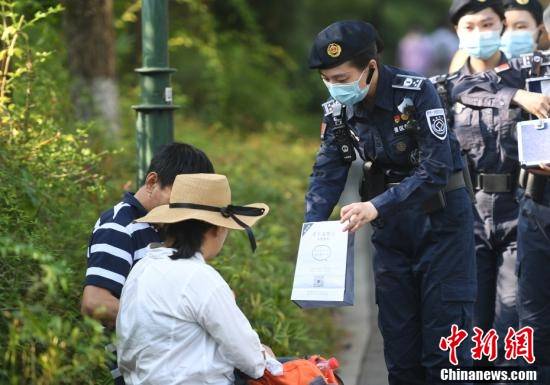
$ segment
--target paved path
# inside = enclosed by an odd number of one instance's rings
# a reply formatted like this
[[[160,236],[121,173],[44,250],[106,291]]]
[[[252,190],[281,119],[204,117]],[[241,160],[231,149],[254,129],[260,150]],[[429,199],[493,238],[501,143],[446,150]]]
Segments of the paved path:
[[[341,310],[340,327],[346,331],[342,344],[345,349],[337,355],[341,364],[340,374],[346,385],[387,385],[387,374],[383,356],[382,340],[376,321],[377,311],[374,301],[374,282],[372,272],[372,246],[370,242],[371,226],[369,226],[355,234],[355,305],[351,307],[346,307]],[[361,177],[361,162],[357,161],[352,164],[345,189],[340,200],[341,205],[359,201],[358,188]]]

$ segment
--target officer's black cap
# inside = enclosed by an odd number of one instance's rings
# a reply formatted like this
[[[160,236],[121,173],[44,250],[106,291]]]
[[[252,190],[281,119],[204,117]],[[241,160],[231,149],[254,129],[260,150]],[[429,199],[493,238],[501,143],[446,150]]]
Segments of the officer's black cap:
[[[321,69],[332,68],[369,51],[372,50],[373,59],[383,48],[383,44],[375,28],[369,23],[363,21],[353,20],[339,21],[330,25],[319,33],[314,40],[309,59],[309,67],[312,69]]]
[[[450,19],[453,25],[457,25],[461,17],[468,13],[476,13],[486,8],[491,8],[498,14],[501,19],[504,19],[504,9],[501,0],[453,0],[452,4],[450,8],[449,13]]]
[[[543,15],[543,8],[538,0],[503,0],[503,3],[505,11],[512,10],[516,9],[521,10],[529,11],[533,16],[538,25],[542,23]]]

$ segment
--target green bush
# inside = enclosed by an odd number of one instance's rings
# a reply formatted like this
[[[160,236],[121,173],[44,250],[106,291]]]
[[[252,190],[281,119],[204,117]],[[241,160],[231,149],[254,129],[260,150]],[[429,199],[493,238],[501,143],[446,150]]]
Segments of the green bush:
[[[129,108],[122,142],[111,143],[97,126],[76,121],[68,98],[70,79],[64,65],[65,54],[61,37],[54,26],[60,26],[59,7],[39,11],[40,1],[1,1],[3,22],[0,26],[0,71],[7,70],[0,92],[0,338],[0,383],[41,385],[110,383],[104,347],[108,340],[98,323],[79,315],[79,304],[86,265],[86,248],[90,231],[100,212],[118,201],[125,181],[134,179],[135,147],[133,136],[133,114]],[[255,228],[259,247],[256,255],[251,255],[245,234],[234,232],[215,264],[236,292],[238,302],[265,343],[281,355],[333,352],[335,332],[330,311],[302,311],[289,300],[303,206],[303,196],[317,143],[316,139],[295,139],[296,126],[286,123],[263,122],[263,134],[244,134],[243,130],[229,130],[219,123],[208,127],[202,122],[178,119],[176,123],[177,139],[191,143],[205,150],[213,160],[218,172],[227,174],[231,181],[235,203],[263,201],[271,205],[272,213]],[[269,113],[269,103],[265,102],[254,119],[260,120]],[[116,155],[99,153],[106,146],[120,149]],[[242,44],[231,60],[238,61],[246,48]],[[238,83],[235,66],[229,76],[233,85]],[[238,103],[254,103],[253,92]],[[32,10],[31,17],[23,18],[20,9]],[[249,60],[261,62],[260,56]],[[124,106],[133,100],[123,99]],[[239,121],[239,114],[230,118]]]
[[[93,373],[102,373],[106,356],[103,349],[106,340],[98,323],[81,317],[78,310],[86,243],[89,224],[97,214],[96,202],[103,196],[101,177],[97,174],[100,158],[88,149],[86,129],[74,123],[64,97],[64,71],[55,72],[63,65],[57,57],[31,44],[30,36],[41,32],[45,34],[43,19],[54,17],[60,10],[59,6],[36,14],[28,20],[16,10],[20,3],[2,1],[2,14],[0,63],[5,76],[0,86],[0,271],[0,299],[2,304],[0,316],[0,384],[95,384]]]

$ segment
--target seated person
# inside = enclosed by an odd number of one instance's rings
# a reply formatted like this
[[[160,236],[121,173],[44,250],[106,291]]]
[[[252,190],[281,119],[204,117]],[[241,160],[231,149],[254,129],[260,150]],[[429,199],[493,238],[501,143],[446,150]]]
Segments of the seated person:
[[[151,244],[141,262],[132,269],[122,291],[118,316],[116,321],[118,364],[127,385],[150,384],[177,385],[196,385],[200,384],[227,385],[235,383],[234,368],[238,369],[253,379],[263,376],[266,363],[266,354],[273,355],[270,349],[262,345],[257,334],[237,305],[232,290],[217,271],[206,263],[217,255],[223,246],[229,229],[246,230],[254,250],[256,244],[250,226],[268,213],[268,206],[261,203],[244,206],[232,206],[230,189],[226,176],[214,174],[186,174],[176,176],[170,197],[170,204],[154,208],[137,222],[157,224],[165,237],[165,244]]]

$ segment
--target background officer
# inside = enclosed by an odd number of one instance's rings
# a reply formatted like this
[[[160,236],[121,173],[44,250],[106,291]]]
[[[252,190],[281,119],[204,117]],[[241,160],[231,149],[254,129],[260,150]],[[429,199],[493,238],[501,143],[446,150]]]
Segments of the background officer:
[[[449,353],[438,348],[440,339],[449,335],[451,325],[455,324],[462,329],[471,330],[471,320],[476,287],[471,203],[464,185],[459,146],[453,134],[447,130],[444,110],[433,85],[425,79],[400,69],[383,65],[378,58],[383,44],[372,25],[361,21],[340,21],[329,26],[317,35],[312,48],[309,61],[310,68],[318,69],[332,97],[323,107],[325,132],[313,169],[306,198],[306,221],[323,221],[329,217],[342,191],[355,148],[370,162],[369,191],[379,190],[379,194],[369,194],[365,202],[352,204],[342,208],[341,219],[348,222],[347,229],[353,232],[367,222],[376,221],[373,237],[376,301],[379,307],[379,326],[382,334],[390,384],[425,384],[439,380],[439,367],[449,366]],[[471,365],[470,342],[464,341],[458,351],[460,365]]]
[[[450,9],[450,16],[460,40],[460,46],[469,56],[462,68],[456,73],[447,77],[447,94],[451,96],[451,105],[453,109],[453,129],[468,160],[475,190],[475,221],[474,225],[476,250],[478,293],[474,315],[474,324],[485,331],[494,327],[500,336],[505,336],[509,327],[518,328],[518,318],[516,306],[517,278],[515,272],[517,253],[517,228],[518,206],[516,198],[516,191],[519,168],[515,127],[517,122],[522,120],[521,107],[531,112],[542,112],[550,107],[546,97],[521,90],[525,83],[521,75],[508,64],[506,56],[500,50],[504,16],[504,10],[500,1],[455,0]],[[505,364],[503,354],[499,354],[497,364]],[[481,360],[479,365],[488,365],[487,360]]]
[[[505,53],[507,58],[519,57],[522,54],[532,53],[537,47],[539,41],[545,31],[542,21],[543,15],[543,8],[538,0],[504,0],[503,3],[505,11],[505,23],[506,27],[502,37],[500,50]]]
[[[525,184],[526,192],[520,203],[520,213],[518,227],[518,307],[520,327],[528,326],[534,328],[534,351],[536,359],[535,364],[541,372],[541,383],[550,383],[550,257],[550,165],[541,165],[541,169],[530,173]],[[550,32],[550,7],[544,12],[545,28]]]

